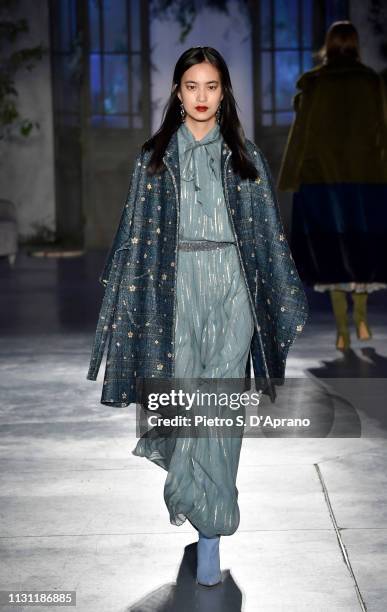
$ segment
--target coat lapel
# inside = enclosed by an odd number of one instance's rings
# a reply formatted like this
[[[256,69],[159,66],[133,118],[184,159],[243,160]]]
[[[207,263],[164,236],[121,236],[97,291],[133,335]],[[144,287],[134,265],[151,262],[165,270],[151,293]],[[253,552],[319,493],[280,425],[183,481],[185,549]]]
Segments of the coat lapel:
[[[174,179],[177,185],[181,184],[180,183],[179,153],[178,146],[177,130],[175,131],[170,139],[165,151],[163,158],[164,163]]]

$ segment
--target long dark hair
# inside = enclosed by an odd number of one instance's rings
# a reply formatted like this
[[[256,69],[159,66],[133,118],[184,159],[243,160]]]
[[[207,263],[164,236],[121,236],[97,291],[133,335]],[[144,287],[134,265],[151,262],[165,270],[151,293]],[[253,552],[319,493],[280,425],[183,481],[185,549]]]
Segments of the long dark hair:
[[[324,44],[316,56],[324,63],[328,63],[348,59],[355,61],[360,61],[359,38],[358,32],[354,25],[349,21],[338,21],[333,23],[327,31]]]
[[[143,144],[142,151],[148,151],[154,149],[148,165],[147,171],[151,174],[161,171],[165,168],[162,158],[172,135],[179,127],[182,121],[180,110],[180,100],[177,94],[180,87],[183,74],[193,65],[207,61],[217,68],[220,74],[223,96],[220,123],[220,130],[225,141],[230,148],[232,153],[231,159],[234,170],[239,174],[242,179],[247,178],[254,179],[258,177],[258,172],[249,157],[245,145],[245,136],[241,125],[238,116],[229,73],[227,65],[220,53],[212,47],[192,47],[185,51],[179,58],[174,69],[172,89],[169,99],[163,111],[163,121],[157,132]]]

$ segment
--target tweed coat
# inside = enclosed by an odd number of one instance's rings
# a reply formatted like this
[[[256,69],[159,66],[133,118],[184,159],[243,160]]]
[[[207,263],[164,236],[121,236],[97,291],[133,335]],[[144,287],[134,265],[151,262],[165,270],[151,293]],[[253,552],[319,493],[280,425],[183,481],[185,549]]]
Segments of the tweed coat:
[[[96,380],[105,348],[107,347],[106,364],[101,403],[122,408],[136,401],[136,379],[170,379],[175,376],[174,347],[180,199],[180,177],[177,132],[170,139],[163,158],[165,169],[160,173],[151,176],[145,171],[152,152],[141,152],[137,156],[118,228],[99,279],[105,288],[91,355],[87,379]],[[230,165],[231,149],[223,142],[221,158],[222,185],[255,324],[245,378],[250,379],[251,356],[257,386],[274,401],[276,396],[275,384],[283,384],[287,353],[296,336],[302,331],[308,316],[307,300],[284,233],[270,170],[262,153],[254,143],[246,139],[247,151],[259,174],[259,178],[242,180]]]

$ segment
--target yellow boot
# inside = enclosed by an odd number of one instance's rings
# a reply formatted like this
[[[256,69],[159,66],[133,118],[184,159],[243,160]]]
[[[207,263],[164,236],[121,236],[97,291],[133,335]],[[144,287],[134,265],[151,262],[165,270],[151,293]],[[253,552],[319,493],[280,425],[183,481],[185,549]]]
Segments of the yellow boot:
[[[368,294],[367,292],[357,293],[354,291],[352,292],[353,308],[353,317],[356,327],[357,335],[358,339],[363,340],[368,340],[373,336],[367,322],[367,304]]]
[[[332,306],[336,322],[337,331],[336,346],[337,350],[345,351],[350,348],[350,335],[348,327],[348,317],[347,313],[348,307],[346,292],[341,290],[331,290],[330,294]]]

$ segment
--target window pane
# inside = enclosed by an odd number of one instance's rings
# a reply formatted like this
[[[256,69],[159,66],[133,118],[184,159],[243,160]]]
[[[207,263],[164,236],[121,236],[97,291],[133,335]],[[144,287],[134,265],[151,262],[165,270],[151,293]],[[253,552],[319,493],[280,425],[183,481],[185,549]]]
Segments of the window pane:
[[[130,3],[130,20],[131,42],[131,51],[141,51],[141,38],[140,40],[141,33],[140,10],[140,0],[132,0]]]
[[[128,59],[126,55],[104,55],[104,112],[109,114],[124,113],[128,113]]]
[[[313,67],[313,63],[312,52],[310,51],[305,51],[303,54],[303,72],[309,70]]]
[[[275,52],[276,85],[276,96],[275,98],[276,108],[281,109],[291,108],[291,100],[294,94],[296,79],[300,76],[299,53],[294,51],[285,51],[283,52]]]
[[[313,0],[261,0],[260,5],[261,22],[260,27],[260,46],[261,50],[260,67],[262,122],[263,126],[286,125],[291,124],[293,117],[293,110],[292,101],[296,91],[296,82],[303,72],[311,69],[314,64],[312,55],[313,33]],[[346,0],[332,0],[334,5],[345,4]],[[271,27],[274,19],[274,40],[271,39]],[[269,46],[275,48],[269,52]]]
[[[100,51],[100,11],[98,7],[100,1],[96,0],[89,0],[89,13],[90,47],[91,51]]]
[[[129,128],[129,119],[128,115],[95,115],[91,117],[91,124],[95,127],[101,127],[124,128]]]
[[[298,47],[299,43],[298,34],[298,0],[275,0],[275,47]]]
[[[110,116],[105,116],[105,125],[108,125],[109,127],[118,128],[128,128],[129,126],[129,116],[127,115],[112,115],[114,116],[108,115]]]
[[[132,113],[141,113],[142,111],[141,105],[142,99],[142,90],[141,67],[141,59],[140,55],[134,54],[131,59],[132,61],[131,65],[132,69],[131,72],[132,94]]]
[[[143,101],[141,51],[141,5],[140,0],[88,0],[90,41],[91,49],[89,60],[91,112],[91,125],[102,127],[127,128],[132,127],[143,128],[142,107]]]
[[[271,32],[271,23],[272,19],[271,2],[273,0],[262,0],[261,5],[261,34],[262,48],[272,47]]]
[[[279,125],[288,125],[292,122],[293,118],[293,113],[289,112],[279,112],[277,113],[276,114],[276,124]]]
[[[101,90],[102,86],[101,77],[101,55],[97,54],[90,54],[89,58],[90,80],[90,89],[91,105],[92,113],[95,114],[102,112],[102,102]]]
[[[262,102],[262,106],[263,110],[271,110],[273,105],[272,94],[272,71],[271,67],[272,63],[272,53],[268,52],[263,52],[261,55],[262,60],[261,69],[261,80]]]
[[[312,47],[312,4],[311,0],[303,0],[303,47]]]
[[[127,25],[126,4],[125,0],[103,0],[104,30],[104,51],[109,52],[123,53],[128,50],[127,29]]]

